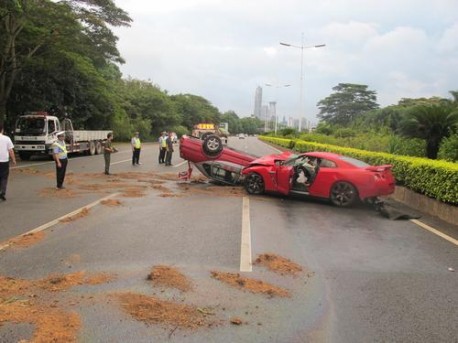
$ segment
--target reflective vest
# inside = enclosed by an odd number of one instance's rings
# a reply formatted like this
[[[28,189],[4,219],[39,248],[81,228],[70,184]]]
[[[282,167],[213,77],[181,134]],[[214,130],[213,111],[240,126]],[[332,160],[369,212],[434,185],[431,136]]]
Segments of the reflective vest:
[[[161,144],[162,148],[166,148],[167,147],[166,138],[164,137],[162,137]]]
[[[139,138],[134,137],[133,140],[134,144],[134,148],[139,149],[141,148],[141,142]]]
[[[57,156],[59,159],[63,159],[67,158],[67,153],[66,144],[61,144],[61,142],[59,141],[55,141],[53,145],[55,150],[57,148],[58,150],[57,154],[54,149],[54,152]]]

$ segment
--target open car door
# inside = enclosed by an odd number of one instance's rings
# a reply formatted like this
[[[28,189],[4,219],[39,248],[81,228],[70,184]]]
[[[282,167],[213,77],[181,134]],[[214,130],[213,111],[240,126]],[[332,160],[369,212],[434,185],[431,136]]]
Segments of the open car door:
[[[275,174],[274,176],[276,180],[276,187],[277,187],[276,191],[280,193],[285,195],[289,194],[292,186],[292,181],[294,173],[294,169],[293,166],[287,165],[283,165],[281,161],[276,161],[275,166]]]

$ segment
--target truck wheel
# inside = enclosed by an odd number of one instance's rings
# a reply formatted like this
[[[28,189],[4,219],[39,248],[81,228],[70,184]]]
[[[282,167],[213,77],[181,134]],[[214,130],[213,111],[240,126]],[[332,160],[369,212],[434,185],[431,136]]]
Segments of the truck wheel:
[[[102,153],[102,145],[100,141],[97,141],[96,143],[95,154],[97,155],[101,153]]]
[[[90,141],[89,144],[89,155],[95,155],[96,151],[96,146],[94,141]]]
[[[21,160],[25,161],[30,160],[31,154],[27,152],[19,152],[19,156]]]
[[[206,155],[212,157],[216,156],[223,150],[223,146],[222,141],[219,136],[213,135],[209,135],[204,139],[203,144],[203,149]]]

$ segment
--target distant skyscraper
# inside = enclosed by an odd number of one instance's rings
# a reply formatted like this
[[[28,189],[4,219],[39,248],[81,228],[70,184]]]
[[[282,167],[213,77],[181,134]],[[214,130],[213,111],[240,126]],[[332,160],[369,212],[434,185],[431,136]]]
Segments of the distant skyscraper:
[[[262,103],[262,89],[259,85],[256,89],[255,93],[254,110],[254,116],[262,120],[263,119],[261,111]]]

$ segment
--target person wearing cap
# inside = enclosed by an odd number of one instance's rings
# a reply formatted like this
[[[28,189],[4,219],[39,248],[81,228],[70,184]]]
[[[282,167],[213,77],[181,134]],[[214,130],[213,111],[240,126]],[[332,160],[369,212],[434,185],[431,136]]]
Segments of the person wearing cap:
[[[139,132],[136,132],[134,136],[131,140],[131,144],[133,153],[132,158],[132,165],[140,165],[141,163],[139,162],[141,147],[141,141],[139,137]]]
[[[13,150],[14,146],[11,140],[8,136],[3,135],[4,128],[2,123],[0,123],[0,200],[6,201],[6,192],[9,174],[9,168],[10,160],[15,166],[16,162],[15,155]]]
[[[57,140],[53,144],[52,149],[53,147],[53,157],[56,164],[56,177],[57,189],[62,189],[66,188],[63,185],[65,177],[68,160],[66,145],[64,138],[65,138],[65,133],[66,132],[62,131],[57,133]]]
[[[166,138],[167,138],[167,134],[164,130],[159,138],[159,164],[161,164],[165,163],[165,157],[167,149]]]

